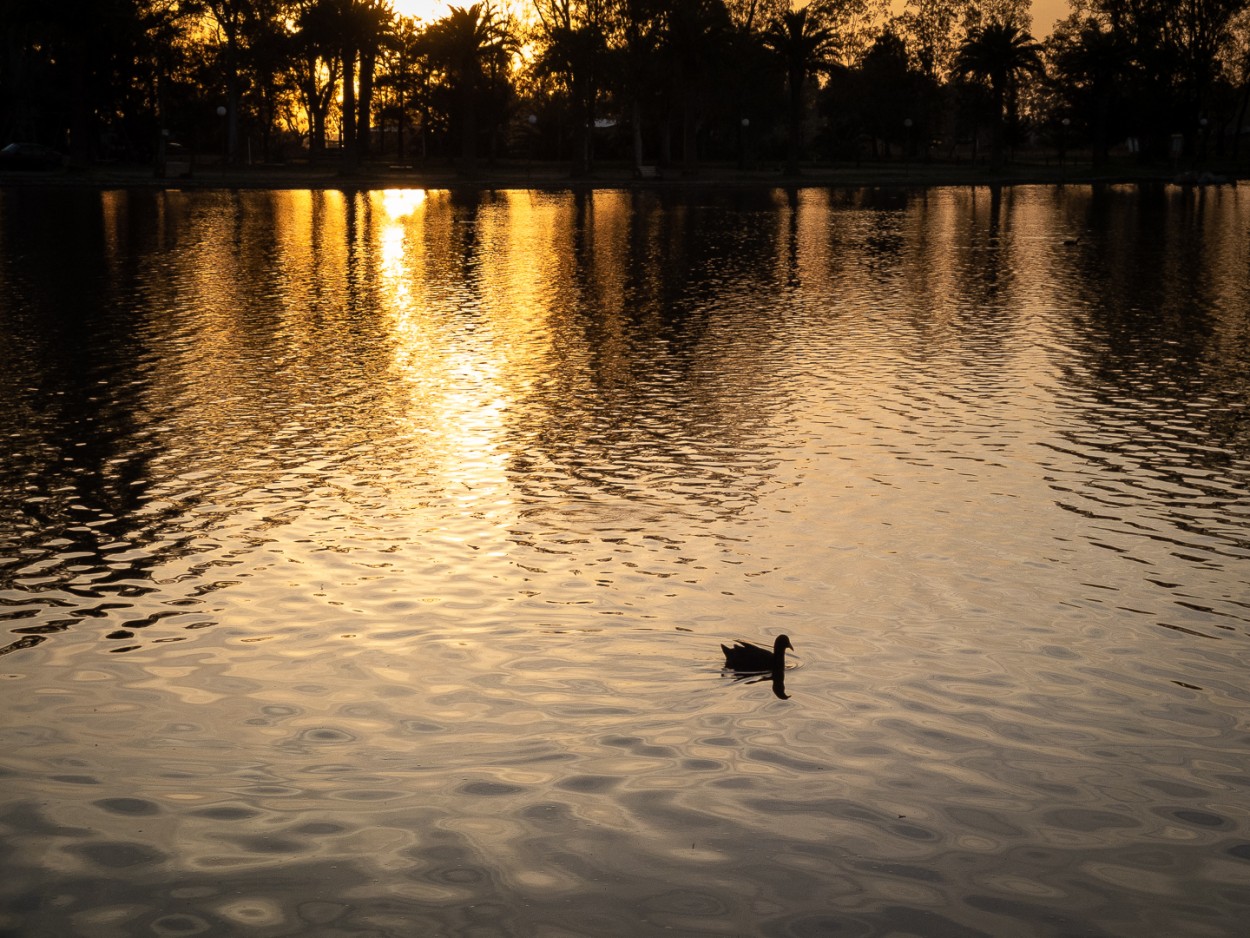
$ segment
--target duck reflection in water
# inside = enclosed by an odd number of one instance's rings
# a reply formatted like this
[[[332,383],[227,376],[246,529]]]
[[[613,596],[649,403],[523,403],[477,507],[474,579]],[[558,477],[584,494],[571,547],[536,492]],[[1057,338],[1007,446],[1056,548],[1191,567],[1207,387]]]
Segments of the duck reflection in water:
[[[749,642],[737,641],[731,646],[721,645],[725,658],[725,669],[734,671],[741,679],[752,677],[748,684],[770,679],[774,694],[781,699],[790,699],[784,688],[785,649],[794,649],[788,636],[783,633],[775,639],[772,650]]]

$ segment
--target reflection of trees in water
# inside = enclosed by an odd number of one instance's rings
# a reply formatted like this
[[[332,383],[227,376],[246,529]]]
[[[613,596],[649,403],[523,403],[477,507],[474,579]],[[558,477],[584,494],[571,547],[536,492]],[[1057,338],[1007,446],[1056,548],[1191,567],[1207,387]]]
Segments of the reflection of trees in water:
[[[1020,393],[1019,359],[1029,354],[1027,277],[1021,275],[1031,264],[1026,226],[1013,207],[1011,190],[993,189],[915,191],[865,190],[809,195],[799,209],[817,217],[824,227],[798,239],[807,292],[818,297],[840,321],[836,332],[815,320],[810,341],[832,343],[823,365],[842,358],[846,364],[836,385],[854,394],[858,386],[872,389],[872,402],[890,427],[905,417],[913,428],[930,430],[934,441],[962,428],[949,423],[977,412],[987,427],[1009,425]]]
[[[769,473],[753,442],[761,428],[777,418],[780,399],[770,376],[754,366],[770,357],[781,338],[768,315],[756,315],[752,294],[770,288],[766,278],[778,249],[769,212],[744,211],[743,202],[771,210],[759,197],[696,200],[649,193],[578,195],[561,239],[567,239],[567,260],[553,289],[552,331],[557,335],[560,369],[521,408],[528,418],[512,429],[518,435],[512,480],[541,514],[544,497],[559,493],[590,502],[604,498],[603,512],[616,514],[627,505],[644,517],[650,509],[669,513],[685,503],[693,516],[735,515],[754,502]]]
[[[1244,496],[1250,484],[1250,375],[1245,311],[1250,305],[1238,228],[1245,225],[1234,192],[1215,196],[1173,189],[1152,191],[1097,189],[1073,210],[1083,235],[1069,250],[1076,258],[1060,269],[1070,318],[1057,333],[1062,344],[1052,352],[1061,404],[1070,415],[1057,430],[1053,456],[1044,463],[1059,506],[1088,520],[1096,538],[1116,551],[1148,563],[1156,550],[1189,562],[1186,582],[1161,583],[1174,605],[1198,612],[1183,613],[1202,629],[1217,630],[1250,620],[1250,607],[1204,584],[1200,570],[1218,571],[1250,555],[1244,520]],[[1166,614],[1159,624],[1195,634],[1210,634],[1169,623]]]
[[[132,595],[144,587],[130,582],[130,571],[109,565],[108,554],[128,526],[127,518],[141,503],[152,451],[150,433],[138,415],[142,383],[152,364],[143,336],[143,322],[134,322],[115,270],[114,242],[129,233],[131,217],[116,218],[117,228],[106,224],[104,196],[61,192],[29,200],[19,191],[3,208],[4,261],[0,265],[0,291],[6,296],[0,319],[7,350],[6,367],[0,374],[0,396],[9,412],[8,434],[0,464],[0,518],[4,524],[0,584],[10,611],[0,614],[22,638],[0,652],[36,644],[48,633],[60,631],[87,616],[103,615],[107,596]],[[98,600],[70,611],[52,592],[58,586],[85,600]],[[48,216],[67,219],[63,225],[46,225]]]
[[[650,521],[684,512],[692,536],[736,537],[733,523],[779,484],[775,461],[795,420],[872,421],[929,435],[901,453],[912,459],[976,436],[976,455],[1013,439],[1005,427],[1020,414],[1021,375],[1057,381],[1071,423],[1058,430],[1081,460],[1124,474],[1135,486],[1176,485],[1168,522],[1236,551],[1235,492],[1245,492],[1250,387],[1245,266],[1236,193],[1069,191],[1052,204],[1034,190],[980,190],[920,194],[744,191],[441,194],[395,218],[376,195],[331,193],[164,194],[58,195],[70,224],[54,236],[77,261],[70,277],[47,243],[23,241],[47,203],[8,193],[0,207],[0,319],[11,365],[0,375],[8,437],[0,462],[4,616],[19,645],[86,620],[107,621],[122,642],[160,611],[195,626],[212,620],[211,594],[311,505],[345,510],[348,525],[468,486],[507,494],[480,521],[521,547],[549,536],[645,537]],[[1065,247],[1054,221],[1066,212],[1079,242]],[[1103,496],[1092,473],[1079,482],[1091,504]],[[973,428],[952,425],[968,413],[983,421]],[[421,524],[448,520],[430,509]]]
[[[1229,457],[1250,455],[1250,327],[1244,314],[1250,299],[1245,277],[1246,260],[1239,229],[1244,227],[1244,214],[1237,212],[1235,192],[1212,196],[1204,192],[1160,188],[1140,190],[1096,189],[1087,199],[1079,222],[1085,234],[1072,249],[1077,258],[1063,269],[1065,294],[1073,298],[1071,330],[1060,369],[1091,424],[1097,424],[1105,415],[1122,412],[1125,400],[1142,401],[1133,416],[1145,431],[1152,424],[1185,424],[1197,447],[1185,459],[1214,468],[1227,464]]]
[[[223,583],[240,556],[257,548],[286,517],[275,490],[346,435],[370,432],[341,419],[359,401],[332,376],[347,364],[358,374],[376,373],[376,333],[360,315],[371,293],[352,252],[368,249],[352,233],[357,220],[340,208],[322,238],[327,194],[313,195],[304,220],[312,230],[294,232],[270,194],[206,195],[189,206],[176,194],[80,194],[64,207],[63,255],[48,245],[0,268],[12,299],[5,309],[5,336],[22,345],[21,369],[0,378],[16,419],[0,468],[0,498],[10,562],[0,569],[0,587],[10,591],[8,618],[22,648],[88,619],[121,623],[109,637],[124,640],[161,617],[203,615],[193,608]],[[156,594],[162,609],[133,618],[141,597]],[[31,227],[24,212],[5,211],[6,224]],[[74,258],[75,276],[65,276],[65,258]]]
[[[766,477],[767,467],[743,450],[753,424],[766,419],[748,361],[770,342],[767,321],[755,333],[729,339],[708,311],[723,282],[752,283],[759,256],[742,251],[734,230],[701,220],[717,206],[662,206],[644,196],[596,195],[544,205],[524,217],[515,200],[534,210],[533,196],[448,196],[403,229],[395,271],[383,276],[385,218],[375,198],[329,192],[195,196],[132,195],[114,220],[74,228],[94,233],[76,252],[106,261],[99,274],[67,281],[58,270],[6,269],[6,276],[29,278],[13,295],[30,306],[29,321],[9,330],[33,347],[10,379],[24,439],[6,455],[3,502],[15,562],[4,571],[18,647],[86,620],[107,622],[122,651],[157,610],[193,627],[211,622],[213,592],[259,561],[252,556],[320,497],[368,517],[389,497],[421,498],[463,480],[479,486],[465,460],[515,452],[511,483],[535,496],[551,477],[529,472],[524,460],[542,457],[558,468],[558,487],[635,502],[640,493],[657,489],[700,512],[738,511],[752,499],[746,479]],[[537,288],[531,268],[553,254],[566,263]],[[47,312],[70,319],[52,329],[31,324]],[[180,218],[162,222],[173,198]],[[397,311],[411,332],[395,332]]]

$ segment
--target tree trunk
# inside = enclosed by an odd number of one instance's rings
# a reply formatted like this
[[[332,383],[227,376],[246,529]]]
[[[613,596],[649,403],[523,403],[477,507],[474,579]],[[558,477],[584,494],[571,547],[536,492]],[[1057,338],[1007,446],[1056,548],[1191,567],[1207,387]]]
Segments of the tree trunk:
[[[787,128],[787,155],[785,171],[787,176],[798,176],[800,172],[800,163],[802,143],[802,118],[803,86],[805,75],[803,68],[792,65],[788,76],[789,94]]]
[[[644,155],[641,106],[636,96],[631,102],[633,151],[635,168],[639,168],[643,165]]]
[[[1004,131],[1005,120],[1004,116],[1005,100],[1004,89],[999,85],[995,84],[992,89],[993,109],[991,132],[991,164],[993,169],[1000,169],[1003,165]]]
[[[360,58],[359,81],[358,117],[357,126],[358,152],[359,159],[368,159],[371,148],[371,118],[374,84],[374,74],[376,58],[376,53],[362,51]]]
[[[683,159],[682,174],[689,176],[698,175],[697,130],[697,109],[694,89],[687,89],[682,114],[682,145]]]
[[[471,87],[466,87],[461,90],[461,131],[462,135],[461,146],[462,163],[461,172],[465,175],[473,176],[476,172],[477,162],[476,158],[477,130],[475,93]]]
[[[356,128],[357,105],[356,100],[356,52],[350,48],[342,51],[343,81],[342,105],[341,112],[342,122],[341,135],[342,133],[340,172],[353,173],[359,169],[359,156]]]
[[[1108,131],[1111,100],[1111,94],[1103,89],[1097,96],[1095,119],[1092,137],[1093,150],[1092,161],[1096,166],[1104,166],[1109,160],[1109,135]]]
[[[1250,75],[1243,82],[1243,88],[1235,122],[1232,146],[1232,159],[1236,160],[1239,155],[1239,146],[1248,105],[1250,105]]]
[[[227,34],[227,85],[226,118],[224,160],[230,166],[238,161],[238,119],[240,95],[237,62],[237,36],[233,30]]]
[[[590,171],[590,130],[593,120],[593,108],[590,103],[591,99],[585,88],[585,81],[576,81],[572,82],[571,95],[575,104],[574,117],[573,150],[571,164],[571,175],[577,177],[587,175]]]
[[[261,122],[261,144],[260,149],[261,161],[265,163],[272,163],[272,129],[274,125],[274,118],[275,108],[273,104],[273,82],[270,80],[265,82],[265,87],[261,94],[262,109]]]
[[[405,134],[406,120],[401,98],[400,108],[397,115],[396,128],[397,150],[397,160],[402,163],[405,157]]]

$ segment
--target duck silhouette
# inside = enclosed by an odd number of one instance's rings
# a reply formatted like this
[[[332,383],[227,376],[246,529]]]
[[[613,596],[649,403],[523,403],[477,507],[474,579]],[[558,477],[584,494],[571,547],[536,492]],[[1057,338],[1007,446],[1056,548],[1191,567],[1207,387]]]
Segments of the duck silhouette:
[[[750,642],[736,641],[731,647],[722,643],[721,648],[725,655],[725,668],[745,673],[774,672],[779,673],[785,670],[784,653],[787,648],[793,650],[789,637],[783,634],[776,637],[772,650]]]

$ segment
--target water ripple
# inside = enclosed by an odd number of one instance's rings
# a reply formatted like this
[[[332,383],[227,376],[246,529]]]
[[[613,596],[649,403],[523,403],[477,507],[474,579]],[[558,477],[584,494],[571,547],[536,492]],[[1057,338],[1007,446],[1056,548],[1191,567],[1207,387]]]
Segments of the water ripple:
[[[0,193],[0,401],[0,656],[3,865],[0,928],[60,935],[451,934],[1071,935],[1236,934],[1248,908],[1245,763],[1250,457],[1245,194],[1236,187],[1209,194],[1071,188],[924,192],[266,193]],[[783,687],[722,673],[719,642],[788,633],[798,651]],[[83,260],[82,278],[64,278],[65,238]]]

